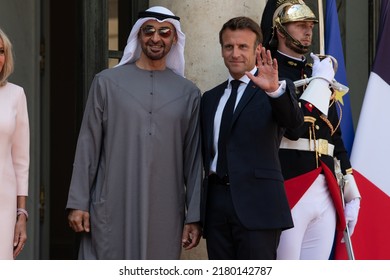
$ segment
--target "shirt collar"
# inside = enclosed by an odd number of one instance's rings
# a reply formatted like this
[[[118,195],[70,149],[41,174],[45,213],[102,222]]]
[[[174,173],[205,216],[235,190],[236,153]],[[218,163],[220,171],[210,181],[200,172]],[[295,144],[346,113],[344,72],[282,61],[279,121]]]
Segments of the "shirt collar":
[[[297,58],[286,54],[278,50],[277,50],[279,53],[285,56],[290,58],[291,59],[301,62],[305,62],[306,58],[305,56],[300,57],[302,58]]]
[[[244,83],[247,84],[251,81],[250,80],[248,76],[247,75],[243,75],[245,76],[242,76],[239,80]],[[231,86],[230,82],[235,79],[229,74],[228,81],[228,88],[232,87]],[[256,65],[250,72],[253,76],[257,72],[257,68]]]

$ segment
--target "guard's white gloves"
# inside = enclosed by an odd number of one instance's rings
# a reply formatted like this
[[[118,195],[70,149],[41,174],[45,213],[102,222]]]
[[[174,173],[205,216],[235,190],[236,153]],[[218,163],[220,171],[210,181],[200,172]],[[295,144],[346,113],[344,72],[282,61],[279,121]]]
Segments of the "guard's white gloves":
[[[313,79],[312,79],[303,93],[299,98],[308,102],[315,106],[320,112],[326,116],[328,115],[329,106],[330,98],[332,93],[330,89],[329,90],[329,85],[332,81],[335,73],[334,72],[332,60],[328,56],[321,61],[319,57],[312,53],[310,54],[314,61],[312,75]]]
[[[361,197],[355,180],[353,174],[347,174],[343,176],[343,181],[344,185],[343,188],[343,192],[345,204],[344,213],[350,237],[352,236],[355,227],[357,223],[360,206],[360,201]],[[341,241],[344,242],[344,237]]]
[[[343,190],[344,200],[346,203],[356,198],[361,198],[361,196],[358,187],[354,178],[353,174],[347,174],[343,176]]]
[[[318,56],[312,53],[310,53],[310,55],[313,60],[312,76],[315,77],[321,77],[328,81],[330,84],[334,78],[335,74],[333,66],[333,63],[330,57],[327,57],[321,60]]]
[[[360,198],[356,198],[347,203],[345,205],[344,213],[346,221],[350,236],[352,236],[355,227],[357,223],[360,206]]]

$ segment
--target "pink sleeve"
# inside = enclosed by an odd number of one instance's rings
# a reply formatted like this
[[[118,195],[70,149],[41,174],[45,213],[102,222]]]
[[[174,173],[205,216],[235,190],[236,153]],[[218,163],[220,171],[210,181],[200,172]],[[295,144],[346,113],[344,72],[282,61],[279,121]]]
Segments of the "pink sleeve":
[[[27,196],[28,194],[29,163],[29,148],[30,142],[29,121],[28,114],[26,97],[23,88],[18,92],[19,95],[17,108],[16,123],[15,131],[13,136],[12,149],[12,156],[17,183],[17,195]]]

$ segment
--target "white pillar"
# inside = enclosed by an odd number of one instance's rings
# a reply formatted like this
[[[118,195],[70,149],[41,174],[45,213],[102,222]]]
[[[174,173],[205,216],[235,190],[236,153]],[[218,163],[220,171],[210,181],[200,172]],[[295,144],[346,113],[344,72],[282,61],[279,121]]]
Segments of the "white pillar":
[[[228,74],[221,55],[221,48],[219,42],[219,32],[223,24],[231,18],[238,16],[247,16],[260,23],[261,17],[266,1],[267,0],[248,0],[244,1],[230,0],[149,0],[150,6],[163,6],[169,9],[176,15],[180,17],[182,29],[186,36],[186,45],[185,50],[186,68],[185,73],[186,77],[194,82],[203,92],[211,88],[225,80]]]

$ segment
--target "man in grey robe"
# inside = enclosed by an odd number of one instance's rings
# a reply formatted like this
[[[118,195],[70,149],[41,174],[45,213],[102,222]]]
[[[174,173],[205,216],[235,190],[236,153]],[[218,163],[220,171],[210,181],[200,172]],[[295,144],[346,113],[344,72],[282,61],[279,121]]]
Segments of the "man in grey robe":
[[[76,232],[81,232],[79,259],[179,259],[182,247],[188,250],[197,246],[201,237],[200,216],[201,163],[199,117],[200,90],[190,81],[184,78],[184,49],[185,35],[181,32],[179,19],[169,10],[163,7],[155,6],[141,13],[130,34],[123,58],[117,66],[98,73],[93,80],[85,110],[77,146],[67,205],[69,226]]]

